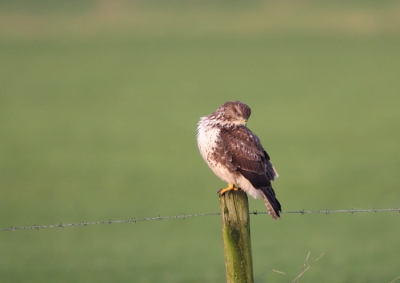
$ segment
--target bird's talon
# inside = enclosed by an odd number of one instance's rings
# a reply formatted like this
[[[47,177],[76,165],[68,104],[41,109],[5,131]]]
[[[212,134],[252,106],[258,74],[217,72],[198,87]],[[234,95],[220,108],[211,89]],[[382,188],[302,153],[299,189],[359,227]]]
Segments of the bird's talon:
[[[230,183],[227,188],[225,188],[218,190],[218,194],[221,196],[225,193],[232,190],[237,191],[241,189],[237,187],[234,184]]]

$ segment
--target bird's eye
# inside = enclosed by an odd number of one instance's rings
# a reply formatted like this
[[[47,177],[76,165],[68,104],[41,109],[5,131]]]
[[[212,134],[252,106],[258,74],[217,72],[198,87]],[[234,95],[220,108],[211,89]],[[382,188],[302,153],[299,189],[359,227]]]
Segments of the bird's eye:
[[[238,112],[235,114],[239,117],[241,117],[241,114]]]

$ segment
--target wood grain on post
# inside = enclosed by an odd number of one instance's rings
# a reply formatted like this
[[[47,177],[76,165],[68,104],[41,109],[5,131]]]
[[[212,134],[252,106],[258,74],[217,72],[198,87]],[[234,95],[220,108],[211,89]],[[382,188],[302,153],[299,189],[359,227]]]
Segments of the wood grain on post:
[[[222,221],[222,233],[223,237],[227,283],[254,283],[251,248],[249,211],[247,194],[241,190],[236,191],[229,191],[219,197]]]

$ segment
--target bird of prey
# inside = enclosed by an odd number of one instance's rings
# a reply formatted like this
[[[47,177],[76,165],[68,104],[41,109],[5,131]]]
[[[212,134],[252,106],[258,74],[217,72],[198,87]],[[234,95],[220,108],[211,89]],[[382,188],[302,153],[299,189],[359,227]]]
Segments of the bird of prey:
[[[245,104],[239,101],[230,101],[225,103],[214,112],[207,116],[201,117],[198,123],[197,134],[197,141],[200,152],[203,158],[212,171],[222,180],[228,183],[228,187],[220,190],[218,194],[222,195],[229,190],[235,190],[242,189],[254,198],[263,198],[269,214],[275,219],[280,218],[281,205],[277,199],[271,184],[278,176],[277,172],[270,161],[270,157],[264,149],[259,139],[251,130],[245,126],[251,114],[251,109]]]

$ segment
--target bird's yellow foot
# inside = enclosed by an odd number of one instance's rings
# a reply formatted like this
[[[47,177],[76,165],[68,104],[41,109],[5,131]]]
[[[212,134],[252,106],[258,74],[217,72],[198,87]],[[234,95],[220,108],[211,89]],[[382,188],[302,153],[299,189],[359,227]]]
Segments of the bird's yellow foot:
[[[228,187],[226,188],[220,189],[218,192],[218,193],[221,197],[225,192],[233,190],[236,191],[240,189],[241,188],[236,187],[233,183],[229,183]]]

